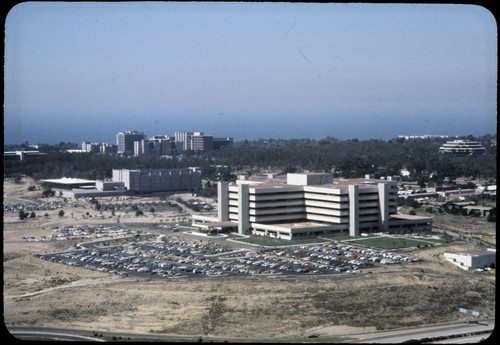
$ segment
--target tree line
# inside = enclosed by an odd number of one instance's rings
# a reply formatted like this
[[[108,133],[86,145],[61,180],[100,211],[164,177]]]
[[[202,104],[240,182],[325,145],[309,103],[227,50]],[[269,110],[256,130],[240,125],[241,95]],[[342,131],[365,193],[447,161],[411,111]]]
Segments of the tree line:
[[[282,173],[307,171],[320,171],[333,172],[334,176],[347,178],[362,177],[366,174],[381,176],[400,175],[400,171],[403,167],[411,173],[410,178],[422,182],[441,182],[446,177],[453,179],[463,176],[477,178],[496,179],[496,134],[471,139],[480,141],[486,149],[485,154],[468,156],[457,156],[439,153],[439,147],[447,140],[443,138],[376,140],[341,140],[331,137],[319,140],[303,139],[265,139],[237,142],[220,150],[203,153],[190,151],[179,154],[167,159],[147,156],[127,157],[116,155],[92,153],[69,153],[57,148],[71,146],[67,143],[46,147],[47,155],[23,161],[4,161],[4,177],[14,177],[18,175],[26,175],[36,179],[71,177],[98,180],[111,178],[113,169],[170,169],[196,166],[202,169],[203,178],[210,180],[231,180],[236,178],[233,171],[241,171],[251,174],[267,171]]]

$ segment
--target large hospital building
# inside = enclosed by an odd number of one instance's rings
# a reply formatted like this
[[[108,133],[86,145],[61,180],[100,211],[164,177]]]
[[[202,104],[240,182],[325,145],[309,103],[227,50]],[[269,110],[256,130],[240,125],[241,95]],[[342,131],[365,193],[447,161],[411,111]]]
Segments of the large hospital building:
[[[286,180],[270,179],[266,181],[253,181],[246,179],[238,180],[234,183],[218,182],[218,214],[216,218],[197,215],[193,216],[193,225],[201,227],[224,228],[236,228],[240,234],[253,234],[285,239],[290,239],[323,235],[343,235],[358,236],[362,233],[414,231],[430,230],[432,226],[432,217],[411,216],[397,213],[397,180],[392,178],[382,179],[366,178],[348,179],[334,179],[331,173],[302,173],[298,174],[287,174]]]

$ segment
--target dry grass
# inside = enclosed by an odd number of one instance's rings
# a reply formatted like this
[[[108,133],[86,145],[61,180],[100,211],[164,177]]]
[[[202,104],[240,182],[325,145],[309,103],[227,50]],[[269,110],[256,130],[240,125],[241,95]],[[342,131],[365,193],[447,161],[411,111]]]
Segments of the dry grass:
[[[49,233],[48,226],[67,224],[76,221],[70,217],[62,219],[53,212],[48,216],[21,222],[16,215],[4,214],[4,320],[7,325],[24,324],[43,326],[76,328],[103,331],[251,338],[262,337],[306,336],[314,333],[327,335],[348,334],[364,331],[454,321],[465,318],[457,310],[461,307],[480,311],[483,317],[494,317],[495,280],[493,275],[479,275],[463,271],[442,260],[444,250],[471,248],[471,243],[455,244],[451,247],[434,247],[411,254],[425,258],[423,263],[400,266],[391,266],[354,275],[346,275],[286,277],[207,278],[196,280],[140,281],[44,261],[31,257],[29,253],[40,253],[71,248],[73,244],[64,241],[50,242],[25,242],[21,236],[38,236]],[[4,182],[4,193],[36,198],[41,192],[27,194],[27,184],[20,185]]]

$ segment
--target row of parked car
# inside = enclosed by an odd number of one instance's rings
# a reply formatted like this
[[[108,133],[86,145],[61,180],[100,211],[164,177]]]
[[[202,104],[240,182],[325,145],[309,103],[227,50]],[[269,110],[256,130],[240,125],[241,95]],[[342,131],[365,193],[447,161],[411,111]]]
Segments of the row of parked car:
[[[4,204],[4,212],[17,212],[21,210],[26,211],[34,211],[49,210],[53,210],[65,207],[74,207],[74,205],[59,201],[53,201],[46,203],[33,201],[33,202],[20,203],[16,204]]]
[[[145,234],[150,236],[154,236],[154,240],[140,240],[136,237],[127,244],[113,245],[96,243],[79,250],[60,253],[40,254],[39,258],[72,266],[77,266],[98,271],[143,278],[191,277],[221,275],[289,274],[321,274],[347,272],[355,272],[363,268],[384,264],[413,263],[421,259],[389,252],[331,242],[320,244],[295,246],[273,249],[261,249],[257,251],[236,249],[217,242],[187,239],[161,235]]]
[[[94,225],[83,224],[79,225],[72,225],[60,227],[51,227],[52,233],[48,235],[43,235],[38,238],[33,236],[27,237],[23,237],[24,240],[29,241],[73,240],[78,239],[90,239],[113,238],[137,235],[143,233],[139,230],[135,229],[130,229],[121,225]]]
[[[327,242],[329,243],[301,246],[291,249],[276,249],[271,252],[278,256],[283,256],[315,263],[320,268],[328,268],[338,272],[343,271],[356,270],[363,267],[372,266],[377,263],[384,264],[395,264],[419,262],[420,258],[398,254],[390,251],[385,251],[339,243]]]

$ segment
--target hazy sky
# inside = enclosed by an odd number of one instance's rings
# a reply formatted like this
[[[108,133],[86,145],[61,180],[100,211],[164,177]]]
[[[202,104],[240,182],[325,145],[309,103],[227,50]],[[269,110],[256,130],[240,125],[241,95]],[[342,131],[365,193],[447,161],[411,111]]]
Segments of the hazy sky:
[[[113,2],[24,2],[13,7],[6,18],[5,36],[4,125],[5,143],[48,143],[94,141],[115,142],[116,133],[125,130],[143,131],[147,136],[173,134],[177,131],[202,131],[209,135],[233,137],[237,140],[267,138],[304,138],[319,139],[329,136],[345,139],[393,138],[398,135],[437,134],[454,135],[480,135],[497,133],[497,29],[494,17],[486,8],[471,5],[293,3]]]

